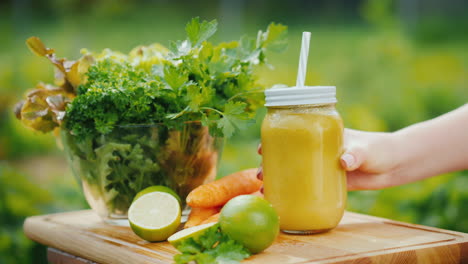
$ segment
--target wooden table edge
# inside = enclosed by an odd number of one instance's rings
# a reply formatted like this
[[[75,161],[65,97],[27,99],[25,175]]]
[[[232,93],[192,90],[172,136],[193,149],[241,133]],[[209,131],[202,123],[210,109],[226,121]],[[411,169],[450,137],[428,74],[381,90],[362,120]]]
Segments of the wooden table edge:
[[[397,221],[379,217],[366,215],[352,212],[345,212],[351,216],[368,219],[394,225],[410,227],[432,232],[454,235],[455,239],[448,241],[441,241],[430,243],[433,244],[438,244],[432,248],[444,247],[448,247],[458,252],[460,257],[460,263],[468,263],[468,234],[460,232],[415,224]],[[102,260],[96,258],[94,255],[86,254],[85,252],[77,250],[72,247],[63,245],[54,245],[48,240],[34,234],[34,226],[41,223],[50,224],[44,221],[46,219],[52,216],[60,214],[66,214],[67,212],[61,213],[33,216],[29,217],[25,220],[23,228],[26,236],[32,240],[57,250],[66,254],[72,254],[80,258],[84,258],[85,262],[83,263],[93,263],[92,260],[98,263]],[[349,263],[357,257],[370,257],[379,254],[383,259],[387,255],[397,252],[413,252],[417,250],[425,250],[426,243],[422,245],[416,245],[403,248],[385,249],[353,254],[340,257],[335,257],[333,263]],[[156,259],[148,259],[149,263],[166,263]],[[319,263],[327,263],[327,259],[313,260]],[[143,255],[135,253],[135,255],[141,256]],[[116,250],[120,247],[114,246]],[[75,211],[67,213],[77,213]],[[127,242],[123,241],[121,242],[124,244]],[[308,263],[306,261],[302,263]],[[82,262],[76,262],[81,264]]]
[[[56,264],[98,264],[98,263],[79,257],[70,254],[58,249],[50,247],[48,247],[47,250],[47,260],[49,263]]]

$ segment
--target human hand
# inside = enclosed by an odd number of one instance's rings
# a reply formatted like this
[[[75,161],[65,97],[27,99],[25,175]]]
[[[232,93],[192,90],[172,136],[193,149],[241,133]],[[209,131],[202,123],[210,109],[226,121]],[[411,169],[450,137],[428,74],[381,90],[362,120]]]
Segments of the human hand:
[[[345,129],[344,138],[344,147],[345,151],[340,160],[342,166],[347,172],[347,182],[348,190],[365,190],[380,189],[405,183],[405,180],[394,173],[398,168],[398,163],[399,156],[394,154],[397,145],[391,133],[375,132],[367,132],[349,129]]]
[[[342,166],[347,170],[348,190],[379,189],[414,182],[445,173],[468,169],[468,144],[464,144],[468,141],[468,103],[457,109],[434,119],[415,124],[392,133],[385,133],[365,132],[345,129],[345,152],[341,158]]]

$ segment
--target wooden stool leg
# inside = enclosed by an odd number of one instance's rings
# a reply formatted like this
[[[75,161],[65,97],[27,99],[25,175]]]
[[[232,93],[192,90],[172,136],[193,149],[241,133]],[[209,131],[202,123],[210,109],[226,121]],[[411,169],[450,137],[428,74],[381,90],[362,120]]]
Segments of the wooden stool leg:
[[[95,264],[97,263],[75,256],[67,253],[54,248],[49,247],[47,250],[47,258],[49,263],[54,264]]]

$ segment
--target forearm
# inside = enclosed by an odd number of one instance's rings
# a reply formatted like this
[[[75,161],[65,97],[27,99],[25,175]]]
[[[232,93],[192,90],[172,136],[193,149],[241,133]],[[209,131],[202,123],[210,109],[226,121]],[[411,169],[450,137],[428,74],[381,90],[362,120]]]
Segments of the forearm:
[[[468,103],[460,108],[434,119],[410,126],[394,133],[394,138],[398,139],[395,151],[398,161],[398,165],[395,169],[393,175],[396,179],[404,176],[405,180],[401,179],[399,180],[410,182],[449,172],[468,169]]]

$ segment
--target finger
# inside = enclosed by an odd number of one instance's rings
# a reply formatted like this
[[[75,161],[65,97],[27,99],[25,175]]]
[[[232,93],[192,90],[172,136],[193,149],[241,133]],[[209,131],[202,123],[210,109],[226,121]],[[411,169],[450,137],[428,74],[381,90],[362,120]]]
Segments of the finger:
[[[347,187],[348,191],[364,190],[368,190],[369,188],[368,184],[372,177],[365,173],[363,173],[359,171],[355,171],[351,172],[347,172]]]
[[[262,146],[260,143],[257,150],[258,154],[262,155]]]
[[[257,177],[259,180],[263,180],[263,171],[262,166],[260,166],[257,172]]]
[[[343,168],[348,171],[352,171],[355,170],[361,166],[364,162],[366,158],[365,149],[361,147],[356,146],[348,149],[345,152],[340,158],[340,162]]]
[[[365,190],[377,190],[393,186],[396,185],[392,183],[390,175],[385,174],[381,174],[367,173],[359,171],[354,171],[350,172],[347,172],[347,187],[348,191]]]

